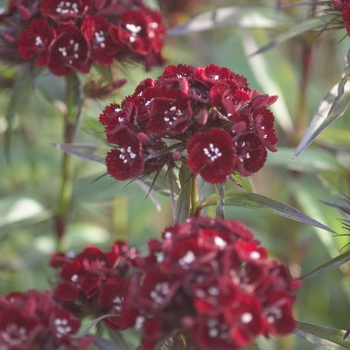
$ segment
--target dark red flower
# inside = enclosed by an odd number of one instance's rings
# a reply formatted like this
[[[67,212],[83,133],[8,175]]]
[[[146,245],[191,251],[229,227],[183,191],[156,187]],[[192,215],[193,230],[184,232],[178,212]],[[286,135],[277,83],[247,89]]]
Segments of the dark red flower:
[[[36,55],[37,55],[36,62],[36,66],[44,66],[48,64],[50,57],[50,46],[54,37],[54,33],[52,29],[46,21],[42,20],[36,20],[32,21],[27,30],[21,33],[18,39],[18,50],[24,59],[29,59]]]
[[[69,74],[72,69],[82,73],[86,73],[90,70],[91,62],[89,57],[90,55],[88,45],[79,29],[74,26],[62,26],[57,29],[57,35],[52,45],[51,57],[48,65],[51,72],[57,75],[61,75],[65,76]]]
[[[123,180],[137,178],[142,172],[144,167],[144,163],[142,153],[142,145],[140,141],[134,133],[125,127],[115,134],[116,142],[120,147],[119,149],[113,149],[109,151],[106,157],[106,161],[107,171],[111,176],[118,180]]]
[[[91,7],[91,0],[73,0],[75,1],[67,0],[43,0],[41,4],[41,11],[44,17],[48,17],[58,23],[63,24],[74,24],[73,19],[83,18],[87,13]]]
[[[146,125],[146,129],[149,133],[159,137],[165,136],[167,134],[182,134],[190,126],[190,119],[192,115],[192,111],[188,95],[176,89],[166,89],[163,96],[155,97],[152,101],[150,107],[150,118]]]
[[[212,129],[210,131],[194,135],[187,143],[188,157],[188,167],[196,174],[200,174],[206,182],[212,183],[214,184],[226,181],[233,171],[236,162],[236,158],[233,140],[228,133],[220,129]]]
[[[245,133],[237,137],[235,141],[236,150],[237,158],[236,167],[239,173],[244,176],[248,176],[256,172],[261,169],[265,162],[267,157],[267,153],[266,149],[261,140],[256,134],[251,132],[252,133]]]
[[[87,349],[92,343],[94,338],[90,335],[83,338],[77,338],[76,334],[80,327],[80,322],[69,312],[65,310],[53,300],[50,292],[41,292],[34,290],[24,293],[13,292],[5,297],[0,298],[0,345],[5,349],[12,350],[29,349],[27,350],[46,349],[72,349]]]
[[[111,38],[109,34],[109,24],[107,20],[102,17],[94,16],[86,18],[81,26],[81,30],[90,48],[91,52],[91,60],[103,66],[107,66],[111,64],[113,60],[115,55],[120,48]]]
[[[117,150],[112,150],[107,157],[109,173],[118,180],[125,179],[144,178],[154,171],[159,172],[165,164],[170,170],[178,166],[177,162],[186,162],[194,175],[200,174],[205,181],[213,184],[225,182],[235,170],[242,176],[248,176],[261,169],[267,158],[267,149],[274,152],[277,139],[274,129],[274,117],[267,108],[277,100],[276,96],[263,95],[257,91],[249,89],[245,78],[228,69],[214,65],[196,68],[181,64],[177,66],[168,66],[157,80],[147,79],[139,84],[133,95],[126,97],[120,105],[113,104],[106,107],[100,117],[100,122],[104,125],[108,142],[117,145]],[[123,135],[131,134],[130,138],[132,153],[140,156],[135,156],[135,165],[123,159],[118,147],[126,148],[117,140]],[[140,144],[135,140],[135,136],[140,140],[142,150],[138,151]]]
[[[150,350],[159,342],[170,335],[176,328],[189,332],[193,345],[201,349],[240,349],[244,346],[252,344],[257,336],[281,335],[290,333],[295,326],[292,310],[295,286],[286,268],[276,261],[269,259],[266,252],[254,238],[251,232],[235,221],[225,221],[201,217],[193,217],[181,225],[177,223],[163,232],[161,241],[153,240],[149,242],[150,255],[136,260],[140,270],[128,280],[122,319],[142,331],[143,345]],[[147,326],[149,322],[155,326],[152,330]]]
[[[131,10],[124,12],[117,26],[113,24],[110,29],[110,32],[113,39],[117,44],[121,43],[127,46],[131,51],[144,56],[153,51],[156,53],[160,52],[162,48],[165,35],[165,30],[162,24],[162,18],[160,13],[145,8],[140,10]]]

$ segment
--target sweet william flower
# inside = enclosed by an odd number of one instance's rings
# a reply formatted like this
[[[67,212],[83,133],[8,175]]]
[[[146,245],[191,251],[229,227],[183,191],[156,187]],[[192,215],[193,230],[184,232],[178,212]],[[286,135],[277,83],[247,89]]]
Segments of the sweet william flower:
[[[90,245],[84,248],[82,252],[77,255],[71,254],[53,253],[50,264],[52,267],[60,269],[59,280],[55,290],[55,295],[57,299],[63,307],[73,313],[77,317],[81,318],[87,315],[97,317],[106,314],[114,314],[115,317],[103,319],[105,323],[110,329],[121,330],[128,327],[127,323],[121,321],[121,316],[123,309],[126,285],[125,281],[127,275],[130,271],[138,254],[137,250],[128,246],[122,242],[117,242],[112,245],[110,250],[105,252],[98,248]]]
[[[205,181],[209,183],[218,183],[225,182],[233,171],[236,163],[236,158],[233,140],[227,132],[221,129],[215,128],[209,131],[196,134],[191,138],[187,144],[188,155],[188,167],[196,174],[200,174]]]
[[[243,176],[249,176],[261,169],[265,163],[267,156],[267,150],[275,152],[277,139],[274,129],[274,116],[267,108],[277,100],[277,96],[268,96],[249,88],[246,79],[226,68],[213,65],[205,67],[194,67],[181,64],[176,66],[168,66],[157,80],[147,79],[139,84],[132,95],[125,98],[120,105],[111,104],[104,109],[99,118],[105,129],[107,140],[113,148],[108,154],[106,160],[107,172],[117,180],[143,178],[154,171],[158,172],[166,165],[170,170],[178,165],[178,162],[186,163],[194,175],[200,175],[207,182],[214,184],[225,182],[235,171]],[[123,155],[128,148],[133,158]]]
[[[269,259],[266,251],[254,237],[250,231],[237,221],[229,221],[200,217],[194,217],[181,224],[176,223],[164,230],[161,240],[150,240],[149,245],[150,255],[136,260],[140,271],[131,276],[127,283],[122,319],[142,331],[142,345],[145,350],[155,349],[157,344],[171,335],[175,329],[186,332],[192,345],[203,350],[216,349],[220,350],[233,349],[238,350],[253,343],[257,336],[283,335],[291,332],[295,326],[292,308],[295,299],[294,292],[300,283],[293,281],[287,269],[277,261]]]
[[[50,46],[54,38],[54,32],[48,23],[44,20],[33,20],[26,31],[22,32],[18,39],[18,50],[22,57],[26,59],[30,59],[36,55],[37,57],[35,62],[37,66],[44,66],[48,64],[50,59]]]
[[[80,323],[71,313],[64,309],[53,300],[50,292],[40,292],[35,290],[31,290],[24,293],[14,292],[4,297],[0,297],[0,348],[8,350],[18,350],[23,349],[38,350],[59,350],[88,349],[94,339],[91,335],[83,338],[77,338],[76,334],[80,327]]]
[[[51,72],[57,75],[67,76],[72,69],[82,73],[86,73],[90,71],[91,63],[89,56],[89,47],[83,35],[79,29],[73,25],[59,26],[56,31],[56,38],[52,44],[51,53],[51,57],[48,66]]]

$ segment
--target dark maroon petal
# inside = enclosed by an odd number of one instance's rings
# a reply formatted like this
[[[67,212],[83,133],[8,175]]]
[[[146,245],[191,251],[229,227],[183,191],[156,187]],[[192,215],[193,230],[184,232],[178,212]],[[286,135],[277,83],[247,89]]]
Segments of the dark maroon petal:
[[[264,312],[268,325],[268,332],[273,335],[282,335],[287,334],[292,332],[296,326],[296,323],[293,317],[292,310],[292,306],[294,301],[293,297],[283,292],[273,292],[268,295],[265,305]]]
[[[56,288],[56,294],[58,299],[62,301],[73,301],[78,299],[79,295],[79,290],[75,285],[67,283],[60,283]]]
[[[255,122],[255,129],[257,134],[260,138],[263,143],[270,151],[275,152],[278,150],[273,146],[277,143],[277,139],[274,128],[274,117],[272,113],[268,110],[264,108],[260,108],[257,110],[255,110],[253,114]]]
[[[254,133],[245,133],[235,139],[236,152],[237,156],[236,168],[242,176],[249,176],[262,168],[265,162],[267,157],[267,153],[266,149],[264,145],[258,136]]]
[[[102,17],[96,16],[92,16],[85,19],[81,26],[81,30],[91,50],[91,57],[92,61],[104,66],[109,65],[112,63],[114,56],[120,47],[113,41],[109,34],[109,24],[107,20]]]
[[[41,4],[41,11],[44,17],[49,17],[58,23],[67,24],[73,24],[72,19],[75,19],[84,17],[91,7],[91,0],[73,0],[75,1],[67,0],[43,0]]]
[[[33,20],[30,24],[27,30],[23,31],[20,35],[18,39],[18,50],[24,59],[29,59],[36,55],[37,55],[36,64],[38,66],[44,66],[48,64],[50,57],[50,46],[54,37],[54,33],[52,29],[46,21],[42,20]]]
[[[216,316],[207,316],[199,315],[194,319],[188,318],[184,318],[183,322],[186,328],[189,328],[191,336],[194,342],[198,348],[205,350],[219,349],[222,350],[238,350],[242,348],[236,343],[234,341],[231,336],[231,326],[223,316],[224,315],[220,314]]]
[[[154,319],[146,319],[143,324],[142,329],[143,329],[141,343],[144,350],[153,350],[157,342],[157,338],[158,334],[160,331],[161,327],[161,323],[160,319],[156,318],[152,318]]]
[[[200,174],[205,181],[213,184],[225,182],[232,172],[236,163],[235,148],[231,137],[226,131],[219,129],[212,129],[211,131],[196,134],[188,141],[187,148],[189,156],[188,159],[188,165],[192,172],[196,174]]]
[[[262,311],[261,305],[258,299],[253,296],[249,295],[244,295],[238,298],[237,298],[235,303],[232,303],[233,308],[226,308],[225,313],[226,319],[230,321],[231,327],[231,336],[238,345],[242,346],[249,345],[253,343],[253,338],[260,334],[264,334],[266,327],[266,323],[263,316]]]
[[[94,275],[90,274],[88,274],[82,279],[81,284],[81,289],[87,298],[90,298],[96,294],[97,294],[100,288],[101,282],[101,277],[99,276]]]
[[[4,349],[17,349],[21,348],[25,349],[31,344],[36,335],[40,330],[41,327],[38,320],[30,316],[15,308],[8,308],[8,309],[0,311],[0,344],[4,346]]]
[[[216,83],[230,79],[233,73],[228,68],[222,67],[217,66],[217,65],[212,64],[206,67],[199,67],[195,69],[194,73],[194,77],[195,79],[204,83],[208,86],[210,87]]]
[[[128,47],[132,51],[142,55],[146,55],[150,51],[152,47],[152,42],[148,36],[147,28],[148,24],[147,19],[144,13],[140,11],[133,10],[129,10],[124,13],[121,18],[118,26],[111,26],[110,31],[113,40],[117,43],[121,42]]]
[[[98,300],[98,305],[101,307],[114,307],[115,310],[117,310],[116,307],[120,307],[121,312],[124,297],[125,289],[125,281],[121,278],[110,278],[103,284],[99,293]]]
[[[58,344],[65,344],[69,343],[70,336],[74,334],[79,330],[80,326],[80,322],[68,311],[64,310],[57,306],[55,309],[51,310],[50,314],[49,325],[51,332]]]
[[[159,137],[163,137],[167,134],[182,134],[187,129],[190,124],[190,118],[192,115],[192,111],[189,99],[187,95],[181,91],[174,89],[169,89],[164,92],[164,96],[154,98],[150,106],[150,118],[146,126],[147,131],[152,134]]]
[[[106,157],[106,161],[107,171],[111,176],[118,180],[134,179],[142,173],[144,167],[144,163],[142,153],[142,145],[137,136],[128,129],[124,128],[119,131],[115,137],[116,141],[120,147],[119,149],[114,149],[109,152]]]
[[[82,73],[88,73],[91,65],[89,47],[80,30],[74,26],[62,26],[57,29],[57,35],[52,46],[49,67],[50,71],[56,75],[61,75],[65,76],[69,74],[71,69],[75,70]]]

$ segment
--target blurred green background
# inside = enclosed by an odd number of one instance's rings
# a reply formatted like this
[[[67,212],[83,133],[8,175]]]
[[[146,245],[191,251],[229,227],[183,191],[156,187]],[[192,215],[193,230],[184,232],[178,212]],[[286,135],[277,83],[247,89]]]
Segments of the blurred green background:
[[[287,264],[295,279],[348,249],[348,231],[342,228],[342,214],[321,201],[331,201],[319,179],[345,196],[350,196],[348,175],[350,166],[350,116],[348,112],[318,137],[309,149],[292,161],[294,151],[319,103],[341,76],[350,42],[344,30],[306,33],[262,54],[249,56],[278,34],[316,14],[307,5],[281,11],[275,11],[276,1],[225,1],[207,2],[198,0],[190,12],[171,13],[170,22],[185,21],[196,14],[227,6],[252,6],[236,25],[180,36],[172,36],[167,39],[165,52],[170,64],[183,63],[197,65],[219,64],[247,77],[251,88],[273,95],[279,95],[279,101],[273,108],[279,140],[277,146],[279,152],[269,155],[266,166],[250,179],[255,192],[296,207],[344,236],[333,236],[328,232],[263,212],[227,206],[226,218],[240,220],[250,227],[272,256]],[[55,273],[48,265],[49,255],[56,250],[56,240],[52,220],[59,190],[61,151],[49,144],[62,142],[62,120],[59,100],[64,88],[63,80],[44,71],[21,99],[11,130],[10,161],[0,151],[0,296],[13,291],[23,291],[33,288],[43,290],[51,288]],[[107,249],[113,240],[122,239],[146,252],[146,242],[151,237],[158,237],[164,228],[172,223],[169,197],[153,192],[162,207],[160,212],[137,183],[117,183],[107,176],[94,180],[105,173],[104,165],[74,157],[74,192],[67,230],[63,243],[65,249],[77,252],[89,242]],[[296,317],[300,320],[345,330],[350,324],[350,264],[306,281],[297,292]],[[112,97],[102,102],[89,100],[83,111],[84,120],[76,142],[103,147],[104,132],[97,120],[104,106],[112,102],[120,102],[145,77],[158,77],[162,68],[146,73],[139,67],[121,66],[118,75],[130,81]],[[293,336],[279,339],[259,340],[261,350],[323,349]],[[0,87],[0,138],[3,142],[8,125],[5,115],[12,91],[11,87]],[[16,78],[16,67],[2,67],[1,78]],[[213,192],[213,187],[203,184],[201,188],[202,198]],[[82,82],[95,77],[99,73],[92,71],[89,76],[81,77]],[[345,201],[346,197],[339,196],[338,203],[350,207]],[[240,190],[236,185],[229,183],[228,190]],[[214,208],[209,208],[205,214],[214,215]],[[283,1],[283,5],[294,4],[298,1]]]

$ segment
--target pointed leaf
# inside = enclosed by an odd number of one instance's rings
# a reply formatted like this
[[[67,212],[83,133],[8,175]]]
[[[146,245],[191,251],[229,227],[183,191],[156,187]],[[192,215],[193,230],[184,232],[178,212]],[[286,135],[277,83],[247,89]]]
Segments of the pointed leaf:
[[[285,27],[292,22],[290,18],[280,12],[264,7],[247,7],[231,6],[204,13],[195,17],[188,22],[184,24],[171,28],[167,33],[169,36],[184,35],[191,33],[204,31],[222,27],[235,26],[243,28],[268,28]]]
[[[332,87],[320,104],[315,114],[312,119],[310,124],[306,131],[295,152],[295,157],[297,156],[310,145],[315,138],[328,126],[343,115],[347,109],[350,103],[350,83],[349,79],[350,73],[350,49],[347,56],[347,63],[340,80],[337,84]]]
[[[65,152],[70,154],[75,155],[84,159],[91,160],[105,165],[105,156],[109,149],[110,148],[105,148],[82,144],[62,144],[52,143],[51,145]],[[155,196],[150,192],[150,188],[151,187],[139,180],[136,180],[139,186],[145,191],[152,201],[156,207],[157,211],[161,211],[161,208],[159,202]]]
[[[81,327],[78,333],[78,337],[83,337],[88,334],[89,331],[94,327],[95,327],[98,322],[106,318],[111,317],[116,317],[116,315],[114,314],[107,314],[102,316],[101,316],[91,321]]]
[[[307,224],[321,228],[330,232],[335,232],[331,230],[331,229],[317,221],[309,217],[297,209],[267,197],[257,194],[252,193],[236,192],[226,192],[225,197],[226,205],[229,205],[261,210],[265,211]],[[210,195],[206,200],[201,203],[200,207],[203,207],[212,205],[216,205],[216,195]]]
[[[78,144],[77,143],[73,144],[65,144],[51,143],[52,146],[56,148],[60,149],[67,153],[74,155],[75,155],[84,159],[90,160],[103,164],[105,164],[105,157],[106,153],[111,149],[107,148],[97,147],[92,145]]]
[[[308,341],[313,344],[320,345],[327,348],[327,349],[334,350],[350,349],[350,345],[349,341],[343,339],[345,331],[317,325],[299,321],[297,324],[297,328],[292,332],[296,335],[307,340]]]
[[[309,19],[301,23],[294,26],[278,35],[268,44],[264,46],[254,53],[252,54],[255,55],[264,52],[271,49],[280,44],[297,36],[314,29],[319,29],[323,27],[334,19],[334,15],[325,14],[321,16]]]
[[[350,251],[348,251],[332,259],[326,263],[319,266],[301,277],[299,278],[302,280],[306,280],[333,269],[337,268],[345,263],[350,260]]]

